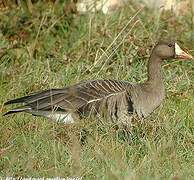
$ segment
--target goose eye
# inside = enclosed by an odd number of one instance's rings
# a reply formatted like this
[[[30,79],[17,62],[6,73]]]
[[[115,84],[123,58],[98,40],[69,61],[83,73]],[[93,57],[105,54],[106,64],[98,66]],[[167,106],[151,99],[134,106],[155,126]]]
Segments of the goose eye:
[[[172,44],[168,44],[169,48],[170,47],[174,46]]]

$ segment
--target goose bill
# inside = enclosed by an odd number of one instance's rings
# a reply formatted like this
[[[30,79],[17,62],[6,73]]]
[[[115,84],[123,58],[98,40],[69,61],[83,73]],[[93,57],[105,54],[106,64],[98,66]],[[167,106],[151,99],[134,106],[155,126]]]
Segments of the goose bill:
[[[192,55],[189,54],[182,50],[178,44],[176,42],[175,45],[175,58],[184,59],[194,59]]]

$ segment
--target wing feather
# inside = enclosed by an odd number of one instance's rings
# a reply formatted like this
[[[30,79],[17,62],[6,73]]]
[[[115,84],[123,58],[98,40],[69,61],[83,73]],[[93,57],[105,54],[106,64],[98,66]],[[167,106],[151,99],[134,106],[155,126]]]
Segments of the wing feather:
[[[24,103],[24,112],[26,107],[30,108],[29,107],[34,111],[40,111],[51,110],[56,109],[56,111],[70,111],[74,112],[84,108],[85,107],[99,106],[99,104],[105,102],[105,106],[107,104],[106,99],[110,97],[116,96],[119,97],[124,95],[122,94],[127,94],[131,86],[132,85],[127,82],[123,81],[109,80],[95,80],[91,81],[87,81],[68,87],[66,87],[62,89],[53,89],[40,92],[32,94],[32,95],[22,97],[17,99],[11,100],[5,103],[6,104],[20,103]],[[17,112],[17,108],[15,108],[16,113]],[[116,104],[117,108],[118,104]]]

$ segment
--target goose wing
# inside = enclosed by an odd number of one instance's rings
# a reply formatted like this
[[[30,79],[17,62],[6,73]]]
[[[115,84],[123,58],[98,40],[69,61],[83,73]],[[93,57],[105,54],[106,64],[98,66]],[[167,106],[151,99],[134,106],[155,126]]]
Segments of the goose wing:
[[[100,105],[98,104],[104,102],[109,98],[117,97],[117,99],[121,97],[125,96],[129,98],[128,90],[132,85],[127,82],[123,81],[109,80],[94,80],[92,81],[88,81],[77,84],[72,86],[66,87],[62,89],[52,89],[39,92],[26,96],[16,99],[11,100],[5,103],[5,105],[9,104],[18,103],[23,103],[24,105],[14,109],[5,114],[8,114],[25,111],[23,112],[29,112],[33,114],[33,112],[42,111],[53,111],[74,112],[79,110],[83,111],[84,107],[88,107]]]

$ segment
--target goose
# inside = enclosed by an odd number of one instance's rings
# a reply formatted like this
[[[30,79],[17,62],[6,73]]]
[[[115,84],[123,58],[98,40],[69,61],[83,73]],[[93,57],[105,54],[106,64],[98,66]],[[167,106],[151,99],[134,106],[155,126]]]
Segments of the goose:
[[[148,77],[146,81],[142,83],[132,83],[125,81],[106,79],[84,81],[74,85],[58,89],[50,89],[38,92],[19,98],[7,101],[4,105],[19,103],[22,103],[22,105],[11,110],[3,115],[8,115],[14,113],[25,112],[37,116],[42,116],[58,122],[67,123],[72,123],[76,122],[82,118],[91,116],[98,117],[103,117],[113,122],[129,126],[131,125],[131,119],[135,116],[141,119],[148,117],[162,102],[165,97],[165,91],[161,73],[161,64],[163,60],[172,59],[194,59],[189,53],[180,48],[180,46],[174,41],[167,40],[169,41],[159,41],[152,50],[148,63]]]

